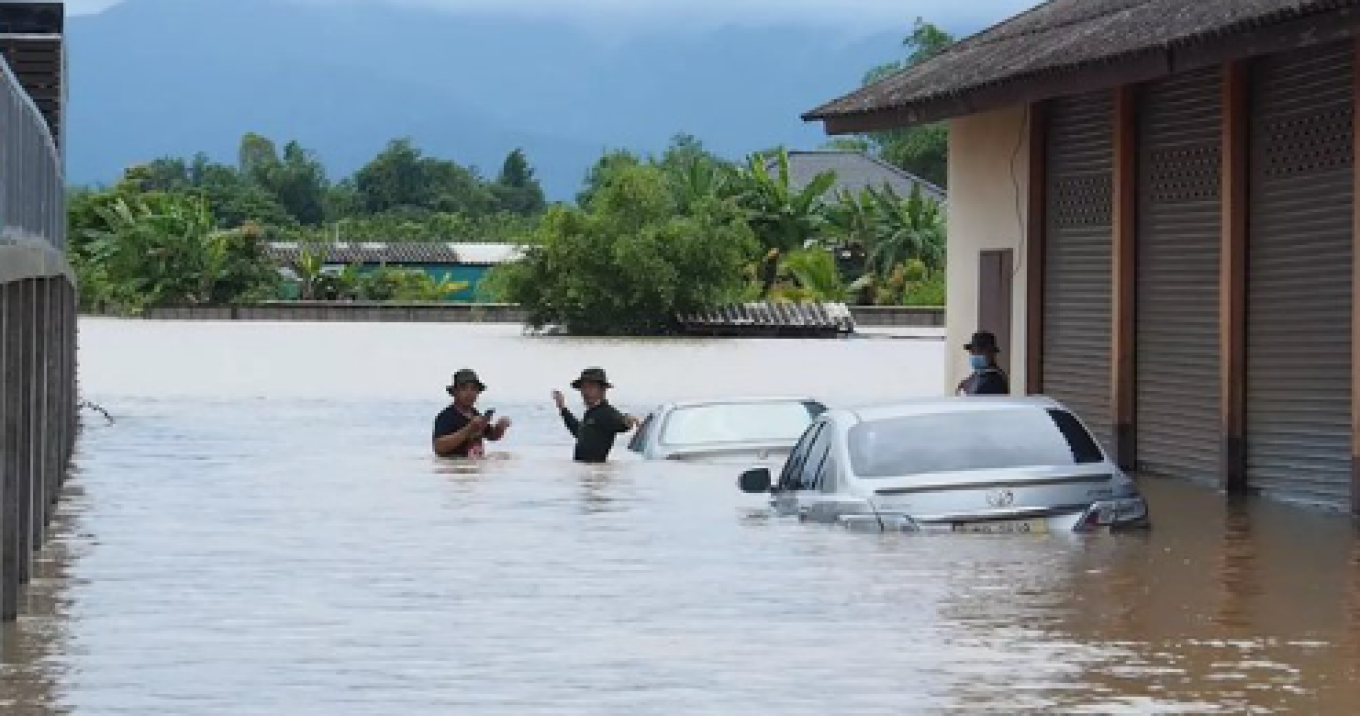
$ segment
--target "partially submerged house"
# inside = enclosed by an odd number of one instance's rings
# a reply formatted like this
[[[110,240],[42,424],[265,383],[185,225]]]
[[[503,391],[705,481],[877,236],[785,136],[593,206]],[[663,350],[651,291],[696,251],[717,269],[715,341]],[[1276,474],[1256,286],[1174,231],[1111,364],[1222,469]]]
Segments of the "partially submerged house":
[[[372,271],[384,266],[424,272],[437,282],[444,280],[467,283],[467,287],[450,296],[448,301],[479,301],[478,286],[492,267],[516,260],[522,256],[523,247],[517,244],[489,243],[403,242],[342,242],[311,244],[292,242],[272,242],[267,245],[267,253],[281,268],[290,270],[305,252],[319,252],[325,270],[337,271],[349,266],[357,266],[361,272]]]
[[[1357,260],[1356,91],[1360,0],[1053,0],[960,42],[935,58],[808,112],[832,134],[861,133],[948,119],[950,129],[948,335],[952,350],[978,327],[998,333],[1018,392],[1047,393],[1073,406],[1126,467],[1360,512],[1360,383],[1352,357],[1360,327],[1354,303],[1360,264]],[[963,351],[951,350],[948,387],[966,370]]]

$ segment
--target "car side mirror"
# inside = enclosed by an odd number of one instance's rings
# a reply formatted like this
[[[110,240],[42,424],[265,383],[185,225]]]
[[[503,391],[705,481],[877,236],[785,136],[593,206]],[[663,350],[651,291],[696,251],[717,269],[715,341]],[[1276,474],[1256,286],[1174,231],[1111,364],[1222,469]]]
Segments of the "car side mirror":
[[[739,479],[739,486],[742,491],[749,494],[761,494],[770,492],[772,481],[770,470],[766,467],[757,467],[742,473]]]

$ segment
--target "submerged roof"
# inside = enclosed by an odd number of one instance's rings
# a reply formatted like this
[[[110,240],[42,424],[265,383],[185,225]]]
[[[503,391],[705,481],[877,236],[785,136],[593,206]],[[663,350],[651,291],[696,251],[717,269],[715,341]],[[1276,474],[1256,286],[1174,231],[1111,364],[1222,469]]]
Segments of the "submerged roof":
[[[1020,102],[1070,94],[1147,79],[1230,59],[1355,36],[1360,0],[1052,0],[955,44],[934,58],[834,100],[804,115],[804,120],[825,120],[829,133],[850,132],[909,125],[973,113]]]
[[[323,252],[323,264],[420,264],[491,265],[514,261],[522,255],[523,247],[515,244],[493,243],[397,242],[351,242],[302,244],[295,242],[272,242],[267,245],[267,252],[277,263],[295,263],[304,251]]]

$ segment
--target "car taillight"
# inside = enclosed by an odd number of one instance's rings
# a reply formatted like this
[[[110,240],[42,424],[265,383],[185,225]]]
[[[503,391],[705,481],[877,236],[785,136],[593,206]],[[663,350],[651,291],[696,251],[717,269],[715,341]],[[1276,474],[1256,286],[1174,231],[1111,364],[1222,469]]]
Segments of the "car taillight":
[[[1103,527],[1116,527],[1141,525],[1148,520],[1148,512],[1146,503],[1142,497],[1134,497],[1099,501],[1093,503],[1078,521],[1073,530],[1080,532],[1091,531]]]

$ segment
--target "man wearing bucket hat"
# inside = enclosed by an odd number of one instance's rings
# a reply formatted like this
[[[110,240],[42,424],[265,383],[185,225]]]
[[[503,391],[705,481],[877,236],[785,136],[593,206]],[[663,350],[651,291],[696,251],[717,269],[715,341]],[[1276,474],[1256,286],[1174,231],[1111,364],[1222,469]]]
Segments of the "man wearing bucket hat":
[[[501,440],[510,425],[510,421],[502,416],[494,425],[489,422],[494,410],[483,416],[475,406],[480,394],[487,389],[472,369],[462,369],[455,373],[451,383],[445,390],[453,397],[453,402],[436,417],[433,434],[433,450],[439,457],[454,457],[477,458],[484,454],[484,440]]]
[[[957,392],[970,396],[985,395],[1008,395],[1010,391],[1007,375],[1001,369],[996,358],[1000,351],[995,335],[987,331],[980,331],[973,334],[972,339],[963,347],[969,352],[969,362],[973,372],[959,384]]]
[[[596,463],[606,462],[616,436],[635,428],[638,422],[634,416],[622,414],[606,401],[606,390],[613,387],[602,368],[588,368],[570,385],[581,392],[586,409],[580,420],[566,407],[565,398],[560,391],[553,391],[553,398],[567,428],[577,440],[574,453],[574,459],[581,462]]]

